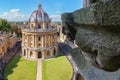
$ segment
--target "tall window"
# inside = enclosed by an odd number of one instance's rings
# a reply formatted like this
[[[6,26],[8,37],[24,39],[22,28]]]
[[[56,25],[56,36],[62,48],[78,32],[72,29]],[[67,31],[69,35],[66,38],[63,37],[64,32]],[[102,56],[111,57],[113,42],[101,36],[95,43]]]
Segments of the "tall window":
[[[50,54],[48,50],[47,52],[47,56],[50,56]]]
[[[41,47],[41,44],[38,44],[38,47]]]
[[[48,23],[46,27],[48,30]]]
[[[41,37],[38,37],[39,42],[41,39]]]
[[[48,26],[45,28],[48,29]]]
[[[31,27],[33,27],[33,24],[31,24]]]
[[[39,23],[38,25],[38,29],[42,28],[41,27]]]

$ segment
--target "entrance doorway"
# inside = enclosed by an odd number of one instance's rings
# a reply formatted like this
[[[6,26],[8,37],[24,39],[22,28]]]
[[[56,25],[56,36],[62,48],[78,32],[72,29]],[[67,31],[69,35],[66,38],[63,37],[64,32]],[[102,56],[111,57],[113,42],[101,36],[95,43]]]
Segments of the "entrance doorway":
[[[42,56],[41,52],[38,52],[38,58],[42,58]]]
[[[24,56],[26,56],[26,50],[24,48]]]

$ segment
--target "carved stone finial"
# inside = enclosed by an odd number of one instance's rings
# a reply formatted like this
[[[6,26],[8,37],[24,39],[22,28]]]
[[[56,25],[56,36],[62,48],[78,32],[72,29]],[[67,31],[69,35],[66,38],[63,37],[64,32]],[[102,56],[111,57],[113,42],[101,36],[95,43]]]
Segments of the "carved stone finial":
[[[38,8],[39,10],[42,6],[40,2],[38,4]]]

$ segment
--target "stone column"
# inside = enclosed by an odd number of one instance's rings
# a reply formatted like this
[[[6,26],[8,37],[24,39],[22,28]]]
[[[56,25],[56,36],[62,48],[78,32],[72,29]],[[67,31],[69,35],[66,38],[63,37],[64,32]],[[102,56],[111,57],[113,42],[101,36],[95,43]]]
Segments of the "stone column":
[[[50,42],[50,34],[49,37],[49,47],[51,45]]]
[[[45,37],[45,45],[44,45],[46,48],[46,34]]]
[[[37,34],[35,37],[35,48],[37,48]]]
[[[43,34],[43,48],[45,44],[45,40],[44,42],[45,38]]]
[[[90,7],[90,0],[87,0],[87,7]]]
[[[43,50],[41,53],[42,53],[42,59],[45,59],[45,55]]]
[[[45,23],[43,22],[42,28],[45,29]]]
[[[22,35],[22,46],[24,46],[25,39],[25,35],[23,33]]]
[[[44,39],[42,34],[41,36],[41,45],[42,49],[44,45]]]
[[[26,45],[29,46],[29,36],[27,34],[26,37],[27,38],[26,41]]]
[[[83,7],[87,7],[87,3],[86,5],[87,1],[88,0],[83,0]]]
[[[83,0],[83,7],[89,7],[90,5],[90,0]]]

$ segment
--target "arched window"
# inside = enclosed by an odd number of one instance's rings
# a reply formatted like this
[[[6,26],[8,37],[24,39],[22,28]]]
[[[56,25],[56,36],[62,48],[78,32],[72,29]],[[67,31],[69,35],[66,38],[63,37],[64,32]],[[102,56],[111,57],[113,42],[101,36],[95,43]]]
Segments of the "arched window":
[[[40,42],[38,45],[39,49],[41,46]]]
[[[33,27],[33,24],[31,24],[31,27]]]
[[[39,23],[38,25],[38,29],[42,28],[41,27]]]
[[[41,39],[41,37],[38,37],[39,42]]]

